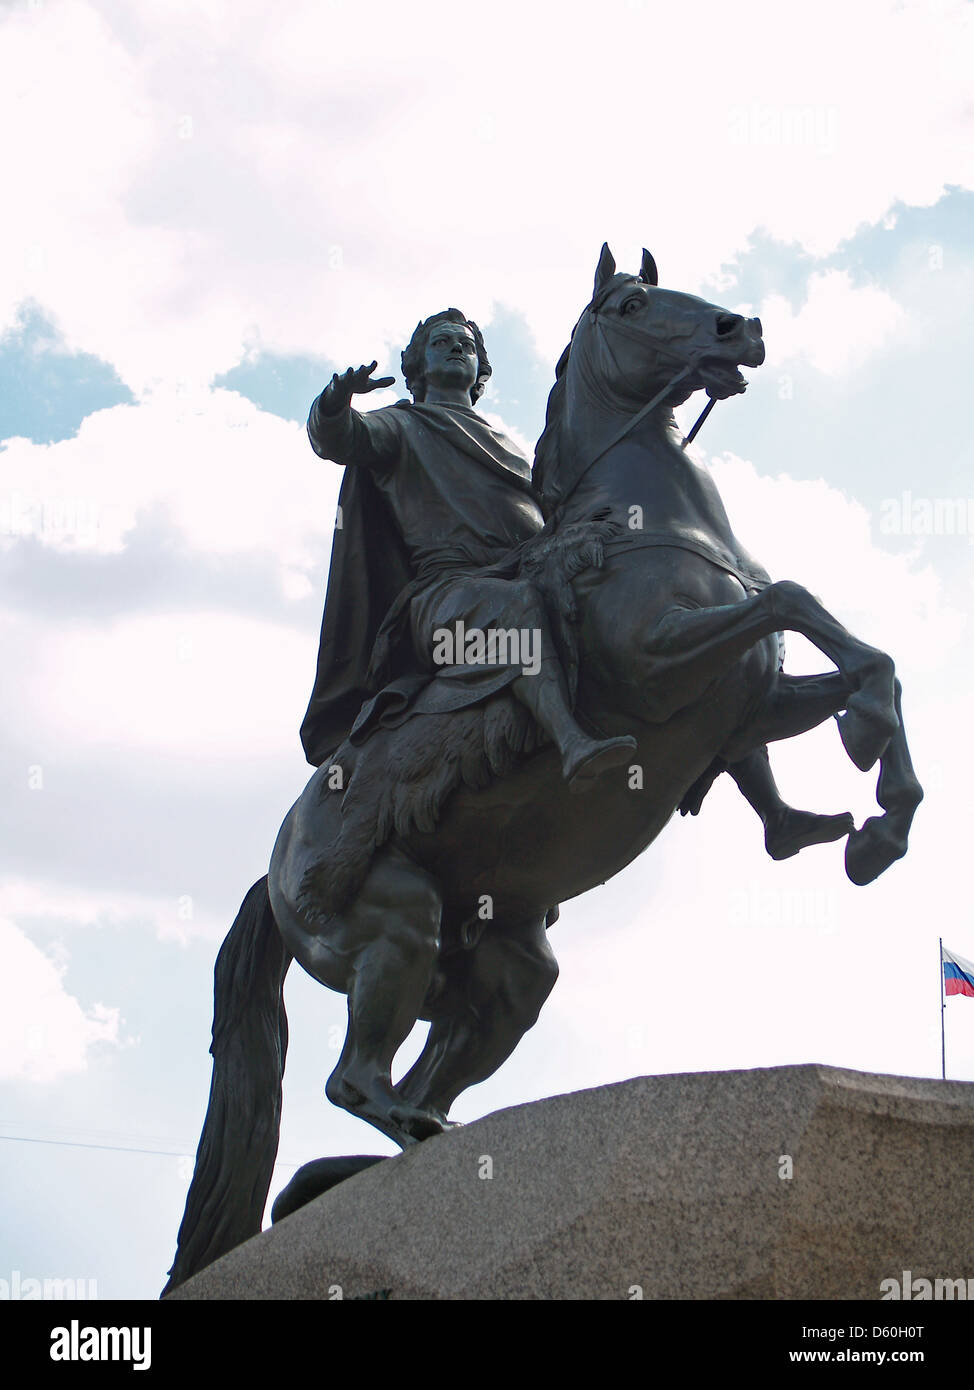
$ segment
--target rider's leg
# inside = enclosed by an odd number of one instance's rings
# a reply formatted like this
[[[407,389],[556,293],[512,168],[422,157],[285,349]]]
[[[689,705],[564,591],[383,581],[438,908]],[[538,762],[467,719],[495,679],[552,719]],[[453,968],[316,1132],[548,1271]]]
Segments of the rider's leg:
[[[547,937],[544,915],[509,927],[493,921],[475,948],[450,959],[446,988],[437,999],[431,1029],[423,1052],[400,1086],[401,1093],[414,1104],[446,1115],[458,1094],[492,1075],[513,1051],[524,1034],[533,1025],[556,980],[559,970]]]
[[[538,673],[521,675],[511,685],[512,692],[527,708],[556,745],[561,756],[563,775],[574,789],[582,789],[609,768],[627,764],[636,750],[636,740],[627,736],[598,740],[584,733],[571,713],[565,679],[558,658],[542,656]]]
[[[544,602],[536,586],[527,580],[475,574],[455,577],[435,585],[412,601],[413,640],[419,660],[430,670],[436,669],[430,658],[437,632],[454,629],[461,620],[467,630],[530,632],[537,659],[517,673],[509,689],[526,708],[560,751],[564,775],[575,791],[584,788],[609,767],[626,764],[636,749],[635,739],[621,737],[599,740],[584,733],[574,716],[568,687]]]
[[[552,633],[540,597],[531,585],[524,581],[509,581],[509,587],[517,589],[521,608],[534,631],[540,659],[536,673],[524,673],[511,684],[512,693],[522,702],[553,741],[561,754],[563,774],[574,790],[582,790],[609,768],[627,764],[637,747],[635,739],[625,736],[599,740],[587,735],[577,723],[571,708],[567,683]]]
[[[855,825],[850,813],[827,816],[797,810],[789,806],[781,797],[771,769],[767,748],[761,747],[728,767],[728,771],[745,798],[756,812],[765,826],[765,843],[768,854],[775,860],[787,859],[809,845],[831,842],[849,834]]]

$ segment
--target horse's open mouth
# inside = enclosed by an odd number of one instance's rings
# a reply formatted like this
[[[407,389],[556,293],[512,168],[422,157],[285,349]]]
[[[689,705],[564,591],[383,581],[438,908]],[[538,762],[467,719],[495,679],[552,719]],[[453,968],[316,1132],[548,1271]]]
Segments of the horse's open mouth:
[[[734,363],[720,358],[705,358],[700,361],[698,370],[702,383],[708,394],[717,399],[723,399],[731,395],[742,393],[747,389],[747,381]]]

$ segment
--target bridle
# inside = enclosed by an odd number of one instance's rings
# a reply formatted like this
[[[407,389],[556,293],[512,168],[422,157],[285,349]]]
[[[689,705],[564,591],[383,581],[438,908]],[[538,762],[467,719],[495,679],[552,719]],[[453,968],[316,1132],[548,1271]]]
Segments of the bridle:
[[[636,428],[647,415],[667,397],[674,387],[690,374],[707,353],[702,349],[682,355],[658,341],[653,346],[660,356],[671,358],[682,364],[676,372],[655,396],[630,417],[589,462],[575,480],[575,487],[589,469]],[[599,311],[609,291],[595,299],[587,310],[595,329],[602,334],[602,340],[621,380],[625,380],[606,330],[610,324],[612,331],[632,338],[645,345],[646,335],[638,332],[617,319],[604,320]],[[716,403],[716,398],[711,397],[687,436],[683,439],[681,448],[685,449],[693,440]]]

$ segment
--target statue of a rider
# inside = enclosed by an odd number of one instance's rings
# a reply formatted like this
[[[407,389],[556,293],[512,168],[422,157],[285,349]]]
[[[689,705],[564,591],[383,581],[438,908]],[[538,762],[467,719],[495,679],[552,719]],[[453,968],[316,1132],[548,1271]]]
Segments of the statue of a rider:
[[[621,869],[655,839],[675,809],[695,814],[715,777],[726,770],[763,821],[768,852],[781,859],[809,845],[847,837],[846,874],[864,885],[902,856],[921,791],[910,762],[892,659],[855,638],[799,583],[773,580],[741,549],[708,473],[682,450],[671,408],[700,388],[719,398],[744,388],[738,365],[759,365],[765,355],[759,323],[692,297],[661,289],[648,251],[638,277],[620,273],[604,246],[594,290],[559,365],[539,457],[550,515],[545,523],[528,460],[474,408],[490,370],[479,329],[454,309],[421,322],[401,360],[411,400],[360,414],[351,398],[393,384],[364,366],[336,375],[313,404],[307,429],[316,454],[345,465],[314,691],[301,731],[315,772],[282,824],[266,875],[249,891],[216,961],[211,1096],[169,1288],[258,1231],[277,1151],[287,1030],[281,986],[291,961],[348,999],[348,1032],[325,1094],[403,1146],[443,1133],[456,1097],[496,1072],[535,1022],[558,974],[547,931],[559,900],[577,898]],[[876,794],[884,813],[857,830],[850,815],[818,816],[788,808],[777,792],[762,739],[787,739],[836,715],[848,756],[863,771],[881,762]],[[833,662],[836,671],[806,678],[782,673],[780,629],[800,632]],[[397,1054],[419,1018],[431,1029],[414,1065],[393,1082]],[[620,518],[635,507],[658,528],[633,545]],[[530,649],[499,644],[491,637],[528,632]],[[622,770],[637,758],[649,773],[637,786]]]

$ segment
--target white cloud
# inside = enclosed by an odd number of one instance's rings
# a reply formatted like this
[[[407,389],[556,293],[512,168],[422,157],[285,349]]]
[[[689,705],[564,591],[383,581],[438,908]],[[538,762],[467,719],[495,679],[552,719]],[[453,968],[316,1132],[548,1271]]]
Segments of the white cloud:
[[[340,475],[337,467],[314,456],[303,427],[263,411],[233,391],[155,391],[137,405],[121,405],[88,415],[75,438],[44,446],[22,438],[9,441],[3,453],[3,524],[8,533],[32,535],[58,549],[113,553],[125,548],[126,534],[149,509],[162,510],[192,547],[218,556],[247,551],[276,552],[288,571],[309,569],[330,549]]]
[[[219,940],[227,933],[226,921],[201,909],[192,899],[175,895],[167,899],[159,896],[125,891],[111,885],[96,893],[74,885],[67,889],[52,881],[7,876],[0,879],[0,912],[21,923],[29,920],[57,921],[69,928],[104,927],[152,927],[158,939],[183,945],[200,938]],[[57,950],[62,964],[67,963],[62,947]]]
[[[87,1068],[92,1049],[99,1043],[119,1045],[119,1010],[98,1003],[86,1010],[64,986],[65,964],[40,951],[13,921],[0,917],[0,952],[5,966],[0,973],[0,1080],[46,1083]]]
[[[179,755],[190,764],[201,757],[214,765],[248,759],[290,756],[295,732],[280,710],[293,714],[293,692],[310,688],[315,652],[298,632],[272,623],[253,621],[222,612],[140,615],[106,624],[84,623],[46,629],[40,638],[35,625],[7,619],[0,627],[24,654],[17,681],[24,712],[17,722],[30,730],[30,746],[66,750],[82,747],[156,755]]]
[[[558,10],[498,0],[488,15],[453,5],[343,7],[330,5],[140,6],[135,14],[77,0],[50,1],[5,18],[0,112],[21,137],[5,174],[6,214],[0,234],[0,320],[10,321],[16,302],[30,294],[55,315],[69,342],[110,359],[138,391],[161,379],[200,382],[233,364],[256,326],[267,346],[365,360],[400,341],[419,315],[453,302],[485,321],[495,297],[522,308],[546,353],[557,353],[587,295],[599,245],[607,235],[625,266],[650,242],[666,284],[691,289],[744,245],[756,227],[821,255],[863,223],[881,220],[895,200],[929,206],[948,185],[974,187],[974,149],[967,118],[974,32],[970,9],[956,0],[910,9],[885,0],[822,0],[815,25],[767,0],[736,7],[697,2],[671,12],[625,0]]]
[[[893,553],[874,543],[871,513],[859,502],[825,481],[764,476],[749,462],[729,453],[713,457],[709,465],[738,537],[775,579],[792,579],[810,588],[840,621],[863,640],[901,656],[904,662],[926,672],[946,668],[965,631],[967,618],[947,601],[943,584],[932,565],[911,554]],[[788,637],[789,646],[797,652],[800,642]]]
[[[769,296],[761,305],[760,314],[768,351],[767,364],[773,369],[796,357],[806,357],[816,369],[831,376],[843,375],[859,365],[872,353],[892,345],[894,336],[904,322],[904,311],[891,295],[876,286],[855,286],[847,271],[830,270],[810,276],[806,301],[796,315],[784,296]]]

